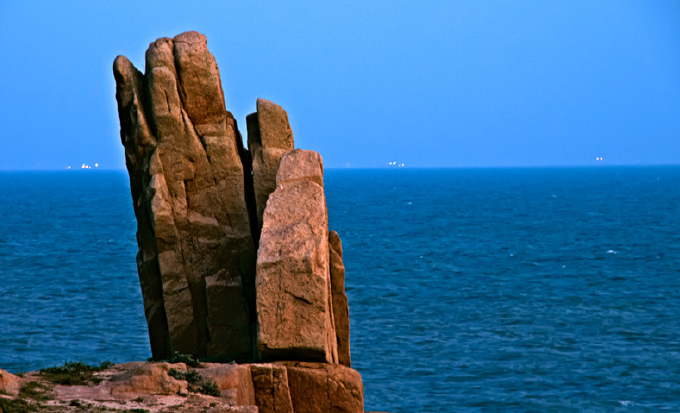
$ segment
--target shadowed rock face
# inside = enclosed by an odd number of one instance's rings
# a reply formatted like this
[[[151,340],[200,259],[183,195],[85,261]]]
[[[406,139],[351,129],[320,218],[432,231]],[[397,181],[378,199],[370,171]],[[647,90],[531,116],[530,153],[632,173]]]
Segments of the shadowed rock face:
[[[345,270],[342,258],[342,245],[341,240],[336,231],[330,230],[329,235],[330,269],[331,284],[332,304],[337,340],[338,354],[338,362],[344,366],[351,367],[350,347],[349,336],[350,329],[349,322],[349,311],[348,302],[344,287],[345,275]]]
[[[350,365],[348,305],[344,289],[344,269],[340,239],[333,230],[329,235],[321,156],[317,152],[293,149],[293,136],[286,111],[266,99],[257,99],[256,112],[247,117],[249,149],[245,149],[234,117],[226,110],[218,67],[208,50],[205,36],[189,31],[172,38],[161,38],[150,44],[146,54],[146,71],[143,75],[123,55],[115,58],[114,71],[121,130],[138,229],[138,270],[154,358],[165,359],[177,352],[215,359],[243,361],[301,360]],[[274,373],[270,372],[272,385],[278,383]]]
[[[142,75],[125,57],[119,56],[114,63],[121,131],[131,183],[133,203],[138,222],[138,268],[154,357],[167,358],[174,352],[242,360],[252,359],[251,316],[254,312],[254,272],[255,252],[244,191],[244,174],[239,153],[242,142],[231,114],[225,110],[220,78],[214,57],[208,52],[206,38],[197,32],[187,32],[172,39],[162,38],[151,44],[146,54],[146,74]]]

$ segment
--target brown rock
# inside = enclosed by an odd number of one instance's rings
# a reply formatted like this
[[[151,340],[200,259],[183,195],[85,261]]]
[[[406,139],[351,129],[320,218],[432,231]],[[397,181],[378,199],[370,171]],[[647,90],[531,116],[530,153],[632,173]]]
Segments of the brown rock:
[[[322,412],[345,413],[363,413],[363,386],[360,374],[356,370],[336,364],[289,362],[278,362],[287,366],[288,379],[293,407],[295,413],[317,413]]]
[[[221,398],[226,399],[231,402],[236,406],[255,406],[255,394],[250,365],[206,363],[202,363],[202,368],[197,369],[200,375],[215,382],[219,389]]]
[[[351,368],[350,344],[349,339],[350,335],[349,312],[348,302],[344,287],[345,277],[345,269],[342,257],[342,245],[341,240],[336,231],[330,230],[329,235],[330,267],[333,313],[337,338],[338,352],[338,362],[343,365]]]
[[[175,364],[163,363],[132,362],[115,366],[123,372],[111,378],[110,381],[103,383],[108,392],[111,396],[120,398],[144,395],[174,395],[182,392],[186,395],[187,389],[187,385],[186,381],[178,380],[168,375],[168,371],[172,368],[186,370],[186,366],[182,363]]]
[[[0,369],[0,392],[4,392],[8,394],[13,396],[17,396],[19,392],[20,388],[20,381],[19,377],[12,374],[4,370]]]
[[[186,32],[172,39],[162,38],[151,44],[146,54],[146,75],[142,76],[124,57],[118,57],[114,63],[122,140],[125,147],[134,207],[138,222],[138,266],[154,358],[168,358],[175,351],[200,357],[209,356],[227,359],[249,360],[253,358],[252,328],[255,311],[254,273],[255,249],[244,191],[244,171],[239,150],[242,146],[234,119],[225,108],[219,73],[214,57],[209,53],[205,36],[195,32]]]
[[[248,146],[252,160],[253,182],[258,221],[258,228],[262,228],[262,218],[269,195],[275,190],[277,172],[282,154],[294,148],[293,132],[289,124],[287,112],[278,105],[265,99],[257,98],[257,112],[248,115],[246,119],[248,131]]]
[[[132,411],[204,413],[212,408],[225,408],[217,411],[251,413],[257,413],[257,408],[254,403],[254,394],[249,365],[218,364],[206,363],[196,369],[202,377],[213,380],[221,391],[221,398],[193,392],[186,380],[177,380],[168,374],[171,369],[186,371],[186,364],[152,363],[135,362],[116,365],[109,369],[94,374],[100,383],[85,385],[54,385],[38,372],[30,372],[25,374],[23,381],[35,381],[50,388],[50,399],[44,402],[48,411],[65,411],[64,406],[73,400],[77,401],[80,411],[118,411],[124,407],[126,411]],[[240,403],[246,404],[241,406],[234,406]]]
[[[277,188],[270,196],[265,210],[258,254],[256,283],[257,295],[257,346],[263,360],[279,359],[321,361],[332,363],[337,361],[337,345],[330,296],[330,284],[327,217],[322,177],[323,170],[321,156],[312,151],[294,150],[283,154],[276,181]],[[297,171],[308,171],[301,175]]]
[[[252,380],[255,391],[255,400],[260,412],[261,413],[293,413],[293,410],[288,383],[286,367],[281,365],[267,364],[251,364]]]
[[[322,189],[324,185],[323,180],[323,163],[320,155],[314,151],[298,149],[286,152],[282,155],[278,173],[277,174],[276,182],[279,187],[287,183],[300,182],[312,182],[318,184]]]

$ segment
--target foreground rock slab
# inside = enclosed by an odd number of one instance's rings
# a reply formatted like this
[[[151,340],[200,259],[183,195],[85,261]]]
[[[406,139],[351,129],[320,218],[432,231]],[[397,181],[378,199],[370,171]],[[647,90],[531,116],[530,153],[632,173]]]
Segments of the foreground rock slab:
[[[95,373],[88,384],[78,385],[67,385],[54,383],[49,376],[36,372],[27,373],[21,377],[14,376],[21,390],[18,394],[0,395],[0,406],[24,406],[26,411],[49,412],[91,412],[118,411],[125,412],[140,411],[168,413],[229,412],[257,413],[258,409],[255,403],[249,365],[223,364],[204,364],[196,368],[189,368],[183,363],[159,363],[133,362],[116,365],[108,369]],[[214,395],[204,394],[194,391],[186,379],[177,379],[178,372],[192,371],[195,376],[214,386]]]
[[[91,375],[86,384],[72,385],[59,384],[54,377],[37,372],[31,372],[19,377],[0,370],[4,379],[0,384],[0,410],[10,413],[20,406],[24,411],[49,412],[94,412],[205,413],[239,412],[244,413],[363,413],[363,387],[360,374],[351,368],[336,364],[300,362],[286,362],[247,364],[229,364],[203,363],[196,367],[189,367],[184,363],[160,363],[132,362],[116,365]]]
[[[355,370],[337,364],[290,362],[278,362],[286,366],[294,413],[310,413],[325,412],[348,413],[364,413],[363,396],[363,385],[360,374]]]

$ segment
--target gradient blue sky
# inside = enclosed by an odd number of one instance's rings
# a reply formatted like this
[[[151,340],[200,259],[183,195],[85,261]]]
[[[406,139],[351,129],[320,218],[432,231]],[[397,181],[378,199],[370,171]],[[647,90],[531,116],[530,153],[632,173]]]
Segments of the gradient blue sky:
[[[56,169],[96,162],[108,169],[124,169],[111,65],[116,55],[124,54],[142,71],[145,51],[151,41],[192,29],[204,33],[220,67],[227,107],[234,113],[245,136],[245,116],[254,110],[256,97],[268,98],[287,109],[298,147],[320,151],[327,167],[381,167],[394,160],[409,167],[526,166],[592,165],[600,155],[606,164],[680,164],[680,0],[488,1],[225,1],[163,2],[23,1],[0,0],[0,169]]]

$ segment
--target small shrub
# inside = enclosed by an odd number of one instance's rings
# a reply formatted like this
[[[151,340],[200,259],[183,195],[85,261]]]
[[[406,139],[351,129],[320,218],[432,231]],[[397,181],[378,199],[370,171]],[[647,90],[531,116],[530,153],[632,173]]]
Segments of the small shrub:
[[[201,384],[198,390],[199,393],[205,394],[207,395],[219,397],[220,395],[219,389],[217,385],[214,381],[210,380],[204,380]]]
[[[178,380],[186,380],[190,384],[201,382],[203,378],[196,370],[189,370],[185,372],[181,370],[178,370],[173,368],[168,371],[168,375]]]
[[[108,361],[102,361],[104,362],[100,363],[99,369],[101,370],[105,370],[110,368],[114,366],[116,364],[112,362],[107,360]]]
[[[179,370],[172,368],[168,371],[168,375],[178,380],[185,380],[186,374],[184,371]]]
[[[69,406],[77,407],[81,407],[82,405],[79,400],[75,399],[70,401]]]
[[[185,374],[185,379],[189,384],[201,382],[203,378],[196,370],[188,370]]]

